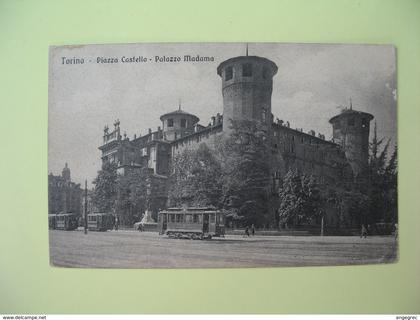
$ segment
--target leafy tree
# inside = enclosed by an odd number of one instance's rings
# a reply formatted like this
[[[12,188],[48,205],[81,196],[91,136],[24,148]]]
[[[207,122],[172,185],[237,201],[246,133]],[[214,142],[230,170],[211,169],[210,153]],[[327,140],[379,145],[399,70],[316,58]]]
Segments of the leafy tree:
[[[111,212],[115,210],[115,203],[117,196],[117,166],[115,163],[105,162],[102,167],[97,176],[92,183],[95,185],[92,196],[92,200],[95,206],[99,211],[104,212]]]
[[[370,201],[370,222],[386,221],[391,222],[397,220],[397,150],[396,147],[389,161],[387,161],[390,139],[384,143],[384,139],[378,139],[377,132],[377,127],[375,122],[374,131],[372,141],[370,144],[369,171],[369,186],[368,184]]]
[[[325,196],[323,191],[318,184],[313,176],[309,176],[305,174],[300,174],[296,171],[289,170],[284,178],[282,187],[279,192],[280,206],[278,210],[280,224],[295,225],[306,224],[320,217],[324,214]]]
[[[169,198],[171,205],[180,205],[185,204],[193,206],[207,206],[211,205],[216,207],[220,206],[221,187],[220,183],[221,167],[220,162],[206,144],[201,144],[196,151],[187,149],[175,157],[172,163],[172,173],[170,177],[171,183],[169,194]]]
[[[397,185],[397,174],[398,176],[397,167],[398,166],[397,159],[397,147],[395,147],[394,151],[387,166],[385,170],[385,187],[387,191],[387,207],[385,211],[384,217],[384,221],[395,222],[398,220],[398,208]]]
[[[232,121],[231,132],[221,143],[218,151],[221,162],[221,176],[222,194],[221,203],[223,207],[228,213],[228,217],[238,220],[243,224],[259,226],[266,225],[274,223],[274,215],[271,214],[269,202],[270,194],[269,186],[270,179],[269,152],[267,133],[256,121],[241,120],[243,121]]]
[[[129,171],[124,175],[118,176],[117,184],[118,194],[117,192],[116,210],[119,214],[122,225],[131,225],[135,220],[139,220],[142,213],[144,213],[147,208],[147,187],[148,173],[146,168],[142,168],[140,169],[136,169]]]
[[[336,185],[334,189],[330,189],[327,199],[327,202],[334,207],[337,217],[337,223],[336,227],[345,227],[360,226],[361,224],[365,224],[369,222],[369,216],[368,218],[370,198],[367,195],[357,188],[357,185],[348,187],[349,186],[345,186]]]

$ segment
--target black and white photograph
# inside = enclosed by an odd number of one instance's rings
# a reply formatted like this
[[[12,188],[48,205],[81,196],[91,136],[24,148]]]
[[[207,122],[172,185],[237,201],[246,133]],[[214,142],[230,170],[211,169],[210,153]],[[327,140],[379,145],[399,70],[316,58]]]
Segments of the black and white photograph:
[[[393,263],[398,260],[397,165],[397,91],[396,48],[390,45],[259,43],[142,43],[138,44],[106,44],[50,47],[49,64],[48,139],[48,213],[50,264],[57,267],[88,268],[215,268],[336,266]]]

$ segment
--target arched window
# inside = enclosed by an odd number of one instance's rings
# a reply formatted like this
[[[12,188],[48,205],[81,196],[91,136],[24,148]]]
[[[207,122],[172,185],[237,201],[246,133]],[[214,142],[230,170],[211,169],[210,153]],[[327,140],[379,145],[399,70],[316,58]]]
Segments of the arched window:
[[[262,110],[262,112],[261,117],[263,122],[266,122],[267,114],[266,110]]]
[[[242,76],[245,77],[251,77],[252,75],[252,65],[251,63],[247,63],[242,65]]]

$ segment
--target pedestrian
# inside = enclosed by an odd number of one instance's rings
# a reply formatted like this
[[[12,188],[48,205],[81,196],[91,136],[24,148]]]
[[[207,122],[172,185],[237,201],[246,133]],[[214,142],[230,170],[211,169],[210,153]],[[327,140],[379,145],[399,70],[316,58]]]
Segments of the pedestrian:
[[[395,240],[397,240],[398,234],[398,225],[396,222],[394,226],[395,230],[394,234],[395,236]]]
[[[118,222],[118,216],[115,216],[115,229],[117,232],[118,229],[119,220]]]
[[[367,238],[367,230],[364,224],[362,224],[361,231],[360,239],[361,238]]]
[[[255,236],[255,228],[253,223],[251,227],[251,232],[252,236]]]
[[[245,235],[249,237],[250,236],[249,232],[249,228],[250,227],[246,226],[245,233]]]

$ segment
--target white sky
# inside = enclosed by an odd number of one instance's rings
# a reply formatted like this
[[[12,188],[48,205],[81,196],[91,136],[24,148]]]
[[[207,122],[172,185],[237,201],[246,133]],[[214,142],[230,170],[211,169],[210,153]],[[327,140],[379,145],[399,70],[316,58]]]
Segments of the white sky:
[[[245,54],[245,44],[190,43],[186,44],[154,44],[98,45],[54,48],[50,55],[49,102],[49,172],[59,174],[68,161],[73,181],[81,183],[87,178],[89,183],[94,179],[101,164],[99,147],[102,142],[103,128],[106,123],[112,130],[114,120],[120,118],[122,133],[126,131],[131,140],[134,134],[146,134],[149,127],[154,130],[161,125],[159,115],[178,109],[178,100],[182,100],[182,109],[198,116],[201,124],[207,125],[211,116],[222,111],[221,80],[216,72],[218,64],[229,58]],[[377,45],[264,44],[251,44],[249,46],[249,54],[268,58],[278,65],[278,73],[274,78],[272,100],[272,112],[274,116],[290,122],[292,128],[303,128],[305,132],[312,129],[331,138],[333,131],[327,120],[341,111],[337,106],[348,106],[350,97],[353,103],[353,109],[373,114],[377,123],[379,136],[392,138],[392,144],[396,143],[396,54],[393,46]],[[154,60],[155,55],[182,56],[187,55],[214,56],[214,62],[140,63],[96,64],[96,57],[143,56]],[[61,57],[91,59],[92,63],[76,65],[63,65]]]

